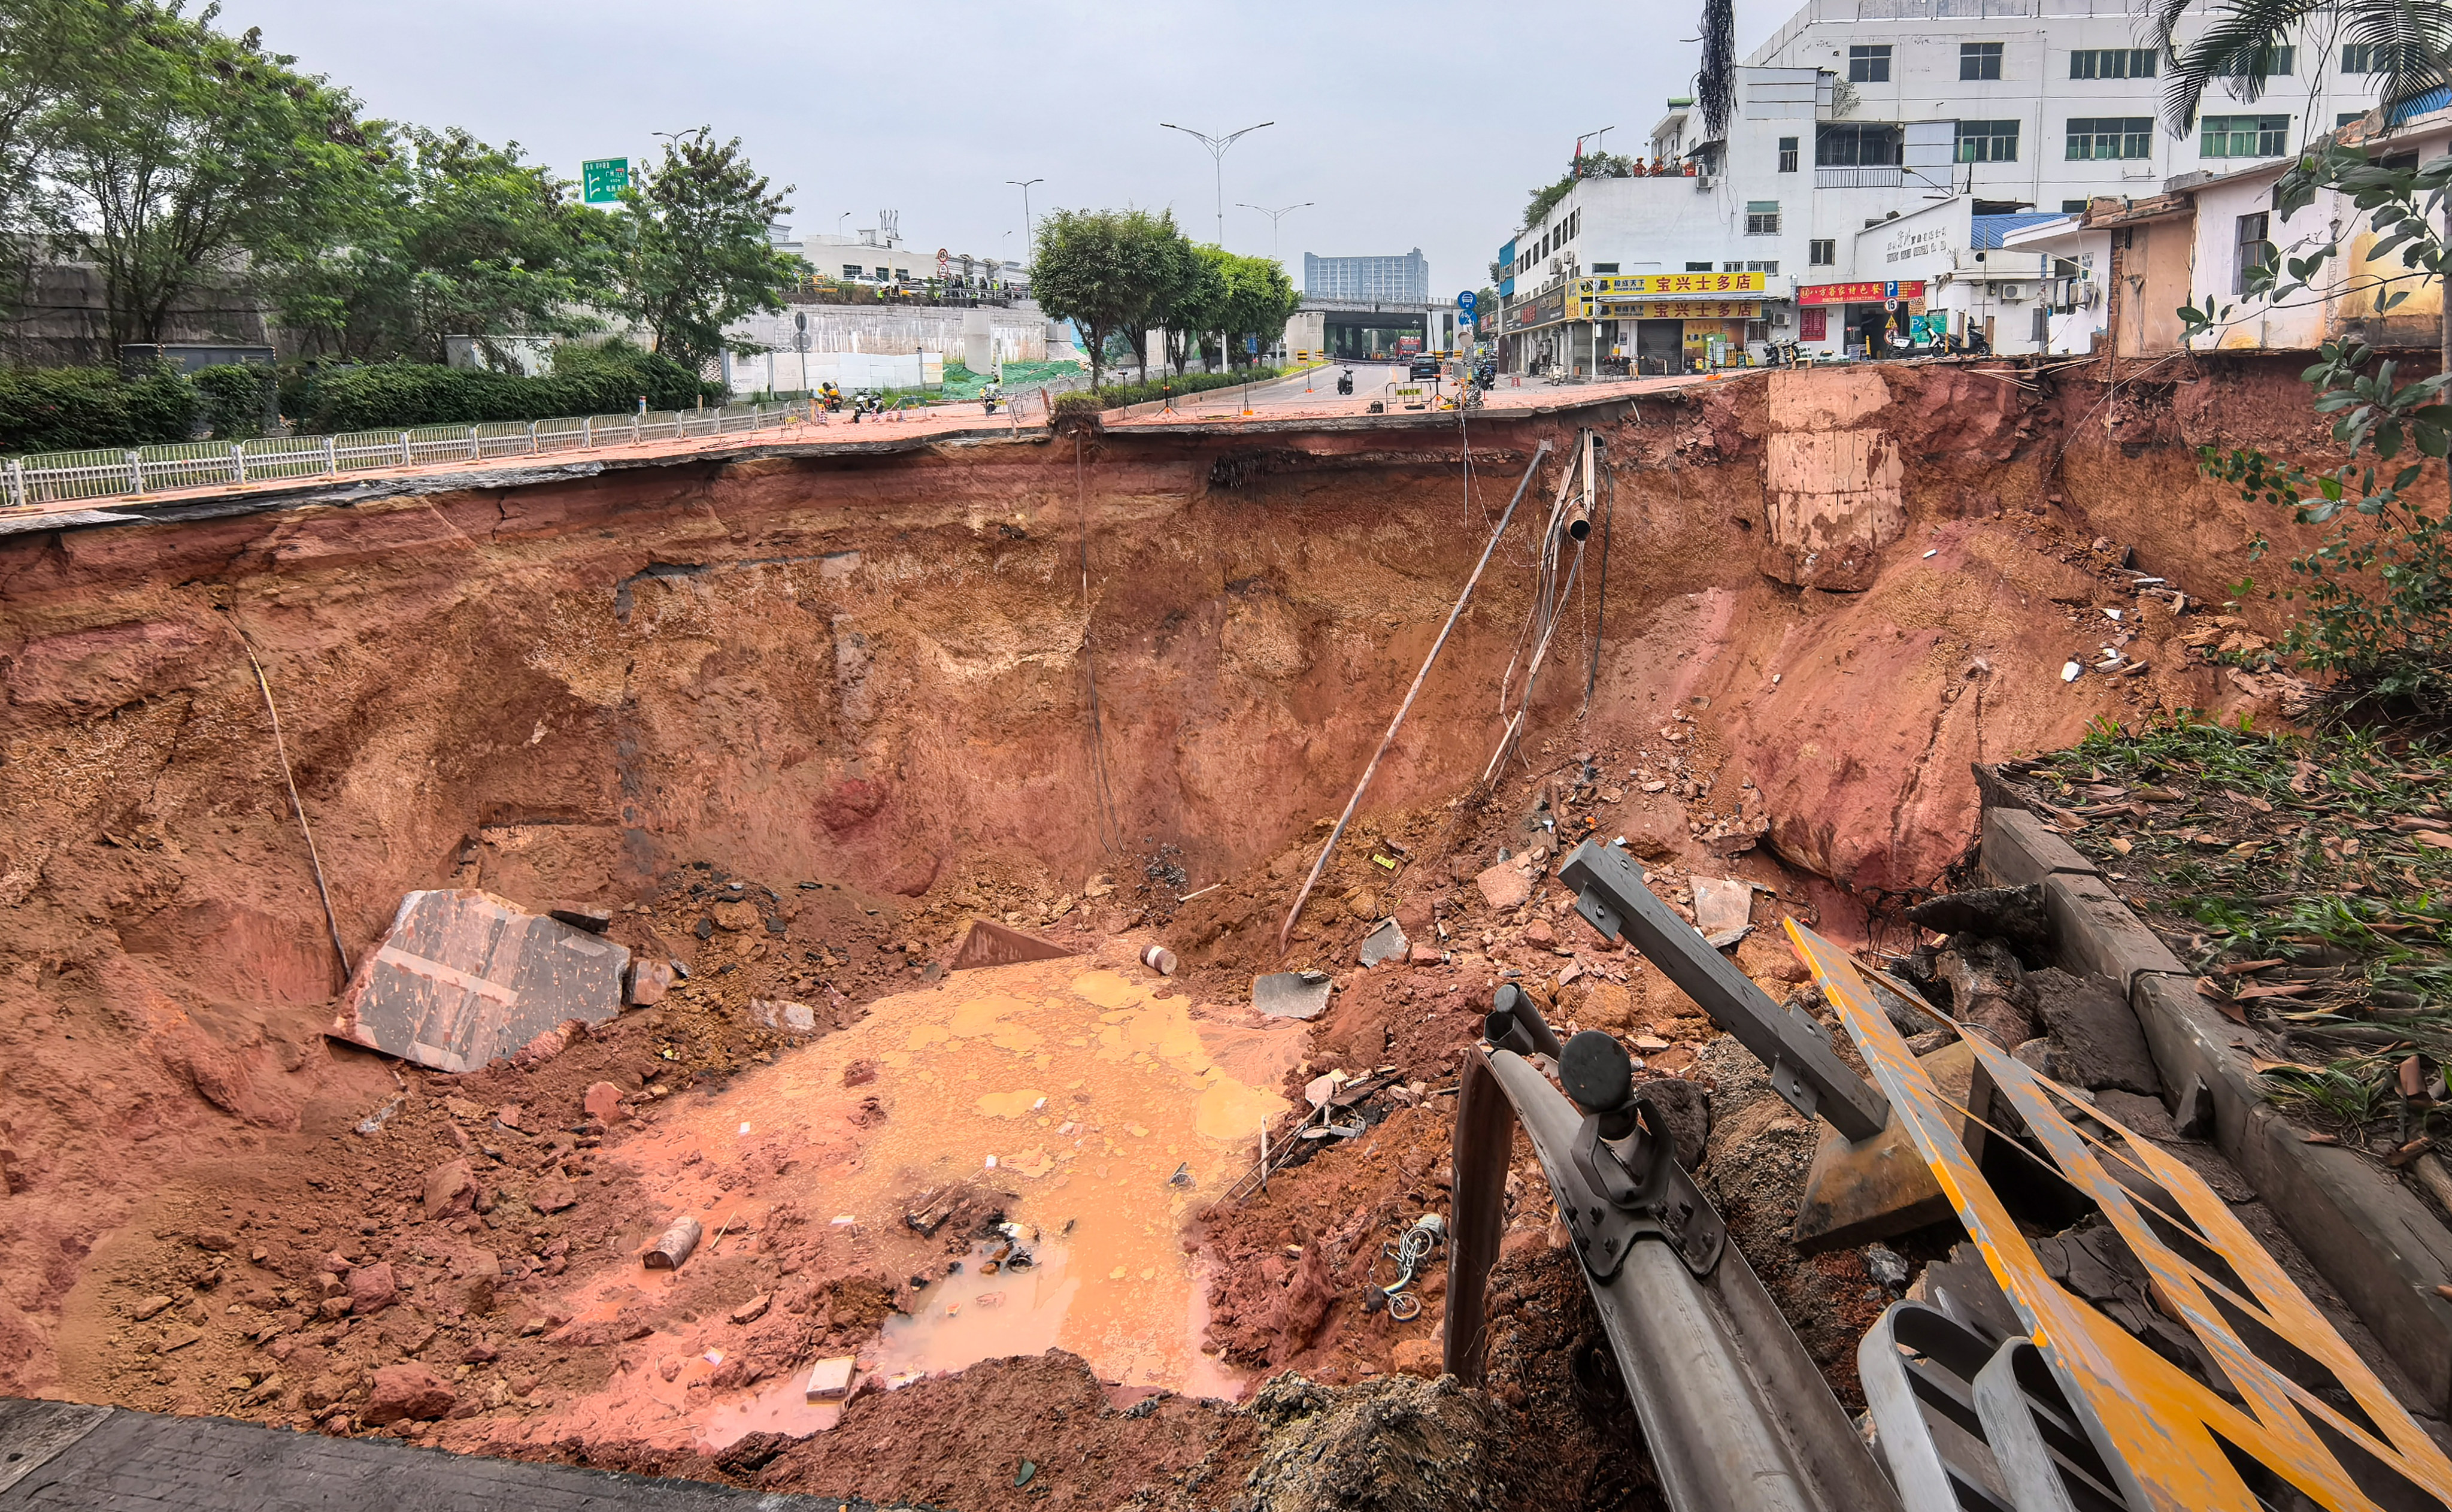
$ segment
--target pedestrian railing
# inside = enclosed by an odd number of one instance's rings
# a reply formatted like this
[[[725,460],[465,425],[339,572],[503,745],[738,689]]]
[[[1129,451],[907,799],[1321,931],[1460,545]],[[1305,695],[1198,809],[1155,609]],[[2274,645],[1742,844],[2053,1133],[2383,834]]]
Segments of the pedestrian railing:
[[[72,503],[198,487],[342,476],[351,472],[544,456],[646,443],[779,429],[811,418],[811,406],[801,403],[377,430],[325,436],[289,436],[39,454],[10,459],[0,465],[0,505],[14,507]]]

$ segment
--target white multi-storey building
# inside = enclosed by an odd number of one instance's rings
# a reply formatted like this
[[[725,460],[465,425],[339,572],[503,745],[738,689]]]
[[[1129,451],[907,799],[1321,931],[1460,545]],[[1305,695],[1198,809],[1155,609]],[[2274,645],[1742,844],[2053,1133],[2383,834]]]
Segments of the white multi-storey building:
[[[2053,310],[2079,299],[2089,269],[2002,241],[2031,221],[2083,209],[2090,198],[2152,196],[2170,181],[2281,158],[2374,106],[2377,58],[2321,18],[2276,52],[2261,96],[2218,87],[2207,94],[2196,130],[2176,138],[2160,122],[2165,61],[2152,45],[2142,0],[1813,0],[1737,70],[1733,115],[1719,139],[1708,139],[1691,100],[1674,100],[1651,134],[1639,177],[1584,179],[1501,249],[1501,358],[1508,368],[1595,372],[1626,361],[1654,371],[1788,339],[1815,350],[1862,349],[1866,339],[1919,317],[1960,336],[1976,329],[1999,351],[2043,350]],[[2184,47],[2203,15],[2191,14],[2179,30]]]

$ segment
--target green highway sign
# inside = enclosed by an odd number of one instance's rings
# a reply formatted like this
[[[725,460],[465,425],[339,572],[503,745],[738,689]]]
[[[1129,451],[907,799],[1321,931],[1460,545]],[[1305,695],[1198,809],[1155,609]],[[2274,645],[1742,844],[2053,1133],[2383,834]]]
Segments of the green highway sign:
[[[630,183],[629,165],[626,157],[584,161],[583,165],[583,204],[617,204],[621,193]]]

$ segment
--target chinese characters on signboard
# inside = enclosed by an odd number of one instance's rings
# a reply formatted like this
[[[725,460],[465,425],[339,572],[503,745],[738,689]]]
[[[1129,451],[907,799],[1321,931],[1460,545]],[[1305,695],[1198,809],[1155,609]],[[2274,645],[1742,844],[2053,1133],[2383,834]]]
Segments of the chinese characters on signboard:
[[[1759,294],[1767,290],[1767,275],[1759,271],[1695,272],[1612,276],[1576,279],[1574,291],[1579,298],[1601,296],[1659,298],[1672,295]]]
[[[1802,306],[1833,305],[1858,303],[1881,303],[1889,298],[1905,300],[1921,299],[1925,293],[1925,286],[1922,280],[1903,281],[1892,284],[1875,281],[1800,287],[1797,291],[1797,301]]]
[[[1612,320],[1644,319],[1760,319],[1761,302],[1749,300],[1649,302],[1610,300],[1582,301],[1575,318]]]

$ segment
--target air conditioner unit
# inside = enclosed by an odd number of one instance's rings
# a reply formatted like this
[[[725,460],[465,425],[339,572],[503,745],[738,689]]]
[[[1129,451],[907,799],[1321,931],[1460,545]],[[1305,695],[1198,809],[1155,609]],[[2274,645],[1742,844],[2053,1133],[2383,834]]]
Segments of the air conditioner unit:
[[[2026,297],[2027,286],[2013,283],[2002,283],[1994,286],[1996,295],[2002,299],[2011,301],[2021,300]]]
[[[2103,295],[2100,286],[2090,283],[2082,284],[2078,301],[2084,308],[2092,308],[2097,307],[2102,303]]]
[[[1564,259],[1560,256],[1552,256],[1549,262],[1548,271],[1554,275],[1562,272]]]
[[[1770,324],[1775,327],[1786,327],[1790,324],[1789,313],[1782,311],[1774,311],[1770,318]]]

